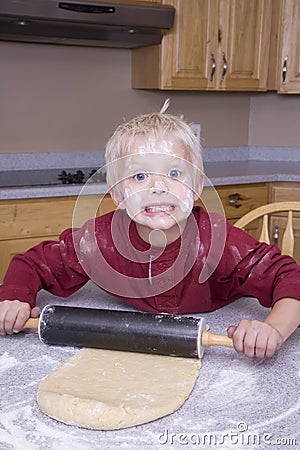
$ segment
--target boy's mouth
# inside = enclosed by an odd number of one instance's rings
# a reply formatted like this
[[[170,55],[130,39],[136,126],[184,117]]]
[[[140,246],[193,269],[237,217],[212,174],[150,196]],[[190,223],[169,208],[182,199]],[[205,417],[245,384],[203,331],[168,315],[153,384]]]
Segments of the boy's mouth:
[[[145,212],[149,214],[154,213],[166,213],[173,212],[175,208],[175,206],[173,205],[152,205],[150,206],[146,206],[145,208]]]

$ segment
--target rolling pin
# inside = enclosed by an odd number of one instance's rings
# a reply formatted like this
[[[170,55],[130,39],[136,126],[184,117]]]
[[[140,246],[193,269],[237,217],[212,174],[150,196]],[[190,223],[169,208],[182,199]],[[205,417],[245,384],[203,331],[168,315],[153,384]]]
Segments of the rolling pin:
[[[214,334],[206,331],[206,322],[204,318],[196,318],[178,315],[166,314],[159,314],[101,309],[48,305],[42,310],[40,318],[28,320],[23,328],[34,328],[38,329],[39,338],[44,344],[75,346],[127,351],[194,358],[202,358],[205,346],[218,346],[233,347],[232,339],[226,336]]]

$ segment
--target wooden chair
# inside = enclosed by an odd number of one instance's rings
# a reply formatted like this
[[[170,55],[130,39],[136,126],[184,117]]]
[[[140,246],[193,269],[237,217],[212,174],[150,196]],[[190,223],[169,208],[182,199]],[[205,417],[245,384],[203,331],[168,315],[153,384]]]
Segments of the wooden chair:
[[[262,228],[259,240],[263,242],[270,243],[269,230],[269,216],[275,213],[287,212],[288,214],[286,226],[283,235],[281,249],[282,253],[290,256],[294,256],[294,242],[293,219],[293,212],[300,212],[300,201],[286,201],[282,202],[279,202],[267,204],[257,208],[246,214],[235,222],[233,226],[243,229],[250,223],[262,217]]]

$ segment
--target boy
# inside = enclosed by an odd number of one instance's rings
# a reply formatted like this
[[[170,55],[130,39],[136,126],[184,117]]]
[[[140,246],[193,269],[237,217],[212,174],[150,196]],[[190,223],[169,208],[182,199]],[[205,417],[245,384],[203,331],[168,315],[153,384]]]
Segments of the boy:
[[[263,322],[255,320],[243,320],[236,326],[228,327],[228,335],[232,337],[236,351],[250,357],[271,357],[300,323],[300,268],[292,258],[281,255],[277,247],[260,243],[241,230],[235,228],[222,217],[198,207],[193,208],[194,201],[202,192],[204,176],[202,170],[201,148],[188,125],[177,117],[162,113],[141,115],[118,127],[106,146],[107,180],[112,198],[118,211],[88,221],[82,228],[63,231],[59,242],[46,241],[13,259],[0,289],[0,335],[19,333],[28,317],[38,317],[39,309],[35,307],[36,293],[43,288],[58,296],[67,297],[80,288],[90,279],[107,291],[146,311],[184,314],[213,311],[243,296],[255,296],[262,305],[272,308]]]

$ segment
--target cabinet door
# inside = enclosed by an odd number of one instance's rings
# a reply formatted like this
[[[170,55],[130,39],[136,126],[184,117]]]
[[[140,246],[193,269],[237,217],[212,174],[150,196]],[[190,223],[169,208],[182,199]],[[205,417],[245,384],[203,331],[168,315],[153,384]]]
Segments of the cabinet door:
[[[279,93],[300,93],[300,0],[281,0],[281,6],[279,15],[280,19],[279,24],[279,38],[277,72],[277,89]]]
[[[87,195],[78,197],[59,197],[34,199],[4,200],[0,201],[0,280],[2,280],[9,263],[11,259],[15,254],[24,252],[33,246],[45,240],[56,240],[64,229],[74,226],[78,227],[82,226],[84,222],[96,216],[114,210],[115,206],[109,195],[102,196],[94,195]]]
[[[300,183],[294,182],[275,182],[270,184],[270,202],[293,201],[300,201]],[[282,239],[286,224],[287,220],[287,213],[282,213],[274,215],[270,219],[270,225],[269,229],[270,237],[275,235],[274,234],[276,227],[278,228],[278,242],[280,247]],[[293,215],[294,246],[294,257],[300,265],[300,214],[295,212]]]
[[[270,238],[273,242],[275,240],[271,237],[275,236],[275,230],[278,237],[278,244],[281,249],[283,235],[284,233],[287,222],[287,216],[284,217],[279,215],[270,217],[269,228]],[[300,265],[300,217],[294,217],[293,220],[294,244],[294,258]],[[293,215],[296,216],[296,214]]]
[[[244,91],[242,90],[253,91],[267,90],[267,83],[269,56],[270,47],[271,27],[272,5],[271,0],[220,0],[220,22],[218,31],[219,37],[219,53],[218,62],[222,69],[222,73],[218,81],[218,89]]]
[[[148,88],[198,90],[221,90],[254,91],[267,89],[267,81],[271,28],[272,4],[270,0],[164,0],[164,2],[173,5],[176,9],[174,28],[165,35],[160,46],[152,46],[133,50],[132,57],[132,88]]]
[[[218,0],[172,0],[172,4],[176,7],[176,11],[175,26],[171,33],[165,36],[161,48],[161,88],[188,89],[204,89],[215,86],[214,67],[214,59],[217,56],[213,53],[217,50],[217,34]]]
[[[158,46],[150,46],[132,50],[132,88],[148,88],[194,90],[216,89],[216,73],[215,62],[218,43],[218,32],[219,0],[163,0],[163,3],[170,4],[176,8],[174,27],[163,37],[162,44]]]

